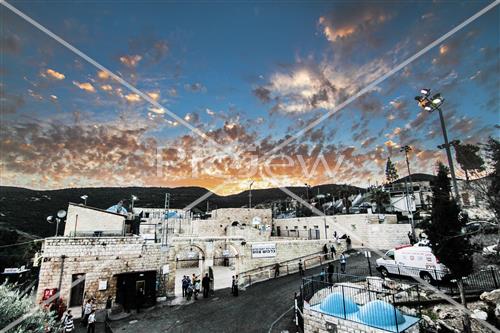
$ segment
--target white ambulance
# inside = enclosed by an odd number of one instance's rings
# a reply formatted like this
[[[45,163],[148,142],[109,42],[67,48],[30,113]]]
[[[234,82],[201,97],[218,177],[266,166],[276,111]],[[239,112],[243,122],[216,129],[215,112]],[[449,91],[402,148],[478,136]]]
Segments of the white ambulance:
[[[385,277],[391,275],[397,275],[415,277],[419,277],[429,283],[432,283],[437,280],[448,280],[450,272],[448,268],[439,262],[432,252],[431,248],[422,244],[415,244],[414,246],[408,245],[397,247],[386,252],[385,256],[376,260],[377,270]]]

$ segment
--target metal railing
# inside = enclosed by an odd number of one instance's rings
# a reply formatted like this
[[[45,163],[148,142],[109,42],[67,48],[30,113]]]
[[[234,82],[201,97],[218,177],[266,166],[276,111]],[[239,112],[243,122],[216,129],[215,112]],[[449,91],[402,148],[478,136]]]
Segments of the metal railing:
[[[287,275],[299,272],[299,261],[302,261],[303,268],[304,272],[308,269],[322,265],[329,260],[334,261],[330,253],[326,254],[322,251],[284,261],[278,263],[280,267],[279,270],[279,274],[276,276],[276,263],[263,266],[246,271],[239,274],[239,285],[245,287],[252,285],[252,284],[270,279],[279,276]]]
[[[412,277],[418,277],[428,281],[439,290],[452,295],[460,294],[456,283],[456,279],[452,276],[448,270],[443,270],[408,267],[397,265],[391,265],[391,267],[385,264],[384,268],[389,272],[389,276],[395,276],[401,278],[407,278],[413,280]],[[471,274],[463,279],[464,290],[468,294],[475,294],[500,288],[500,272],[498,268],[494,267],[490,267]],[[378,267],[377,270],[381,271],[383,267]]]

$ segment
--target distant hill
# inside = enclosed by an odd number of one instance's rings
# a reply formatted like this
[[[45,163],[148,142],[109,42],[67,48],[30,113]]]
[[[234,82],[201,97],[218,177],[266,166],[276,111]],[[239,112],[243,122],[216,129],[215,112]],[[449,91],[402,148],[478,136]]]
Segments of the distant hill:
[[[430,174],[418,173],[414,173],[416,174],[412,174],[411,177],[412,181],[416,182],[427,181],[432,182],[435,180],[436,176]],[[407,176],[405,176],[393,182],[394,183],[404,183],[405,181],[409,181],[409,177]]]
[[[105,209],[123,199],[129,200],[132,194],[136,195],[139,199],[134,206],[147,207],[164,207],[165,193],[171,193],[170,208],[183,208],[210,191],[201,187],[181,187],[173,188],[151,187],[129,187],[73,188],[42,191],[23,188],[0,186],[0,227],[6,229],[14,229],[34,235],[44,237],[53,235],[55,231],[55,226],[46,222],[46,217],[54,214],[61,209],[67,209],[68,202],[82,203],[81,195],[88,195],[87,205],[95,207]],[[243,207],[248,205],[248,190],[234,195],[222,196],[213,193],[208,199],[210,209],[218,208]],[[270,206],[271,201],[282,200],[289,198],[285,193],[278,188],[252,190],[252,206]],[[365,190],[361,188],[347,185],[326,184],[313,187],[308,191],[310,197],[319,193],[330,193],[336,196],[340,191],[345,190],[354,194]],[[305,187],[286,187],[296,195],[306,198],[307,192]],[[205,211],[207,204],[207,199],[199,204],[196,208]]]

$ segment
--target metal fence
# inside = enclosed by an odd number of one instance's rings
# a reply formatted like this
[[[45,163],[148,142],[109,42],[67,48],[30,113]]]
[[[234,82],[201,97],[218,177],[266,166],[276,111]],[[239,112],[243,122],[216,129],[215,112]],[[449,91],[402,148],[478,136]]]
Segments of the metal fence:
[[[326,281],[317,276],[304,278],[300,295],[296,295],[296,312],[297,324],[303,327],[303,309],[304,303],[308,304],[310,310],[325,313],[346,320],[361,323],[367,326],[383,329],[389,332],[402,332],[408,328],[408,324],[412,325],[419,323],[420,309],[415,310],[419,313],[406,313],[401,305],[409,301],[415,301],[419,302],[421,289],[418,285],[410,285],[403,291],[386,291],[378,285],[373,285],[363,277],[335,273],[332,277],[333,281]],[[359,316],[354,314],[363,306],[371,302],[375,303],[361,311]],[[402,324],[401,316],[407,316],[413,321],[407,322],[406,326]],[[360,285],[352,285],[356,282]],[[385,324],[378,325],[377,322]]]
[[[402,280],[407,279],[416,282],[412,277],[417,277],[422,279],[434,286],[439,290],[452,295],[457,295],[459,292],[455,278],[448,271],[442,270],[418,268],[407,267],[396,265],[389,267],[385,266],[377,269],[381,272],[383,276],[396,277]],[[464,290],[466,294],[475,294],[500,288],[500,271],[495,267],[490,267],[471,274],[463,279]]]

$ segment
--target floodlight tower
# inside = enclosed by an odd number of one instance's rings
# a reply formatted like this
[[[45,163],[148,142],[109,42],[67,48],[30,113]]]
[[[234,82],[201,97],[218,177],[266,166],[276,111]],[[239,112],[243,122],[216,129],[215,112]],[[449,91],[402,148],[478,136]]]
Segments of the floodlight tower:
[[[431,89],[421,89],[420,94],[422,95],[414,97],[420,107],[426,111],[431,113],[437,110],[439,115],[443,136],[444,140],[444,144],[441,146],[446,149],[447,158],[454,189],[454,196],[458,204],[460,204],[460,197],[458,189],[453,161],[451,153],[450,145],[447,134],[446,126],[441,107],[444,102],[444,99],[439,92],[430,97]]]

